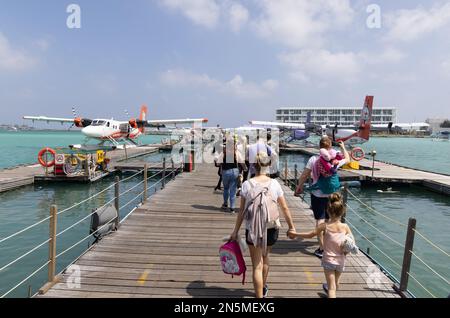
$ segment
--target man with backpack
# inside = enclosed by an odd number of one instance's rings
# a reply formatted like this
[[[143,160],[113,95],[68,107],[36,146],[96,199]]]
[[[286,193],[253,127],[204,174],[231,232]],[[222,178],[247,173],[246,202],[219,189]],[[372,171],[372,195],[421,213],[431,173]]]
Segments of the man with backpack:
[[[269,271],[269,254],[273,245],[276,244],[281,226],[279,216],[278,204],[280,205],[289,228],[287,235],[291,233],[295,233],[295,229],[290,212],[285,199],[283,191],[278,181],[267,176],[270,163],[270,159],[266,152],[262,151],[256,155],[254,167],[256,176],[242,184],[240,211],[237,218],[234,230],[230,237],[231,242],[237,240],[240,227],[245,218],[246,236],[246,241],[249,247],[252,262],[253,274],[253,282],[256,298],[262,298],[268,296],[268,287],[267,283]]]

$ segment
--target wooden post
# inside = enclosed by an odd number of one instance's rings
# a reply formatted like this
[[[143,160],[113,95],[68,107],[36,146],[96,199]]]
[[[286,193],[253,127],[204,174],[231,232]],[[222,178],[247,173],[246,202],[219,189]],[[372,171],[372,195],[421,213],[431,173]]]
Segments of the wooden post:
[[[370,255],[370,247],[367,247],[366,254],[369,255]]]
[[[127,146],[128,145],[124,144],[125,158],[125,160],[128,160],[127,147]]]
[[[117,211],[117,217],[115,221],[116,230],[119,228],[120,216],[119,195],[120,197],[120,178],[117,176],[116,175],[115,182],[115,199],[114,204]]]
[[[57,206],[53,204],[50,208],[49,232],[49,256],[48,261],[49,259],[48,270],[48,279],[46,284],[39,290],[39,294],[44,294],[55,284],[56,284],[59,278],[55,276],[56,272],[56,242],[57,220]]]
[[[287,185],[288,175],[288,168],[287,159],[285,160],[284,171],[284,184]]]
[[[294,183],[296,189],[298,185],[298,168],[296,163],[294,166]]]
[[[50,209],[50,216],[51,216],[49,224],[49,235],[50,239],[49,244],[49,260],[50,262],[48,268],[48,282],[53,282],[55,277],[56,267],[56,240],[57,218],[57,207],[56,205],[52,205]]]
[[[374,168],[375,162],[376,152],[374,149],[372,152],[372,159],[373,157],[372,166],[372,180],[374,177]]]
[[[161,184],[162,184],[161,188],[164,189],[165,185],[166,168],[166,159],[164,156],[163,161],[163,165],[162,180]]]
[[[175,170],[174,161],[172,157],[171,159],[172,173],[172,180],[175,179]]]
[[[143,179],[144,177],[144,186],[143,199],[143,203],[145,203],[147,199],[148,183],[147,184],[148,172],[148,165],[146,162],[144,165]]]
[[[407,289],[410,269],[412,256],[412,252],[414,243],[414,239],[416,224],[416,219],[410,217],[408,224],[407,234],[405,243],[405,247],[403,260],[402,269],[399,286],[394,286],[395,289],[402,297],[407,298],[408,296]]]
[[[344,206],[347,206],[348,198],[348,183],[346,183],[344,184],[343,193],[343,198]],[[341,222],[344,223],[346,222],[346,212],[345,212],[341,219]]]

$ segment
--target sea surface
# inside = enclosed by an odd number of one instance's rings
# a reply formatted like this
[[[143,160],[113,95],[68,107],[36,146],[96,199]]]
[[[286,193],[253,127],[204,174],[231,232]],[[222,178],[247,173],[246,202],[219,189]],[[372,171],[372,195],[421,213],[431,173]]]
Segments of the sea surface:
[[[448,253],[450,249],[450,197],[432,193],[419,186],[395,188],[400,193],[388,194],[380,194],[377,187],[350,188],[356,199],[350,196],[347,218],[352,227],[359,247],[377,261],[398,280],[404,251],[400,245],[404,244],[406,234],[405,225],[410,217],[417,218],[417,230],[428,239]],[[35,185],[0,194],[0,240],[26,227],[47,217],[51,204],[57,204],[60,211],[110,186],[113,182],[113,177],[109,177],[93,184],[57,184]],[[377,158],[407,166],[450,174],[449,162],[450,152],[450,143],[438,142],[427,139],[393,138],[374,138],[363,147],[368,151],[376,149],[378,153]],[[79,132],[0,132],[0,167],[7,167],[23,164],[35,163],[38,150],[45,146],[54,147],[84,142]],[[447,297],[450,293],[449,285],[442,278],[449,280],[450,274],[449,257],[438,250],[421,237],[416,234],[414,252],[442,276],[440,278],[413,256],[411,273],[423,287],[410,278],[409,288],[417,297]],[[32,248],[48,239],[48,220],[40,225],[10,240],[0,243],[0,269]],[[4,270],[0,271],[0,296],[14,287],[31,273],[44,264],[47,258],[48,250],[47,244],[43,246]],[[58,232],[87,216],[92,209],[108,202],[115,195],[112,187],[93,199],[62,214],[58,219]],[[72,229],[60,235],[57,240],[58,254],[89,235],[90,217]],[[48,270],[44,268],[32,278],[26,280],[7,297],[27,297],[30,290],[32,295],[44,284]],[[57,272],[61,271],[81,254],[93,240],[88,239],[82,242],[59,258]],[[121,205],[131,202],[119,211],[123,219],[141,199],[140,193],[143,189],[139,186],[126,194],[121,200]],[[283,156],[289,161],[289,165],[297,164],[300,172],[304,167],[308,158],[300,155]],[[121,192],[131,188],[142,180],[142,176],[136,176],[121,183]],[[142,143],[159,143],[164,136],[144,136]],[[150,162],[159,161],[164,154],[154,154],[144,158]],[[125,174],[120,177],[125,180],[131,175]],[[155,184],[153,191],[160,186]],[[304,199],[310,200],[307,194]]]

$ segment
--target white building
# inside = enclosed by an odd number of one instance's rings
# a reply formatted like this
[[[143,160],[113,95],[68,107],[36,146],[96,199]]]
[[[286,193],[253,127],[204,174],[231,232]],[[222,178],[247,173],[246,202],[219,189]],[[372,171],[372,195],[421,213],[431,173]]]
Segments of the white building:
[[[284,107],[276,110],[276,122],[301,123],[306,123],[307,113],[311,111],[311,122],[320,125],[333,125],[337,123],[342,126],[351,126],[358,122],[359,122],[362,108],[360,107]],[[380,108],[378,107],[373,109],[372,124],[383,124],[396,123],[397,119],[397,112],[396,108]]]

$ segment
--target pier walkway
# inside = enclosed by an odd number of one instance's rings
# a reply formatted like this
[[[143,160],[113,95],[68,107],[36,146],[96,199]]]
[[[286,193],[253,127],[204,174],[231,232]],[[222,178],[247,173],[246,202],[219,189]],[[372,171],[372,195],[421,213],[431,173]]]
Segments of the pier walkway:
[[[80,268],[81,277],[80,286],[67,283],[74,280],[69,275],[63,274],[60,281],[45,294],[36,297],[129,297],[253,297],[252,272],[249,252],[244,253],[248,269],[245,286],[241,284],[241,277],[232,278],[221,271],[218,253],[223,238],[232,232],[237,215],[221,212],[222,194],[213,191],[217,181],[217,167],[196,164],[196,170],[191,173],[184,173],[166,185],[165,189],[151,196],[147,202],[132,213],[121,225],[118,231],[106,237],[75,262]],[[280,232],[280,237],[271,255],[271,268],[269,276],[269,297],[325,297],[322,287],[324,276],[320,261],[312,253],[317,247],[316,240],[291,241],[285,235],[287,225],[283,222],[284,227]],[[338,297],[398,297],[392,287],[394,283],[379,271],[374,273],[372,262],[360,252],[357,256],[349,256]],[[312,212],[307,205],[296,198],[288,187],[283,187],[297,230],[306,231],[314,227]]]
[[[45,178],[45,169],[39,164],[32,164],[34,165],[20,166],[8,169],[0,169],[0,193],[12,190],[24,186],[34,184],[37,179],[44,181],[51,178]],[[117,162],[125,160],[127,158],[133,158],[139,156],[147,155],[159,151],[159,146],[159,145],[150,145],[146,146],[142,146],[134,148],[130,148],[125,151],[123,150],[119,150],[109,151],[106,157],[111,159],[110,166],[114,166]],[[70,181],[70,177],[65,177],[63,178],[52,178],[56,181],[62,180],[63,181]],[[108,172],[100,175],[103,177],[109,174]],[[161,145],[161,148],[165,146]],[[76,177],[73,178],[75,181]]]
[[[409,168],[394,164],[375,160],[373,175],[372,178],[372,160],[364,159],[358,163],[360,163],[361,170],[343,170],[340,172],[342,180],[355,180],[372,182],[377,183],[382,183],[415,184],[421,185],[433,191],[443,194],[450,195],[450,175],[446,175],[442,174],[424,171],[417,169]],[[291,153],[295,152],[310,156],[318,154],[318,149],[311,147],[301,147],[289,145],[283,149]],[[289,174],[293,175],[291,171]]]

